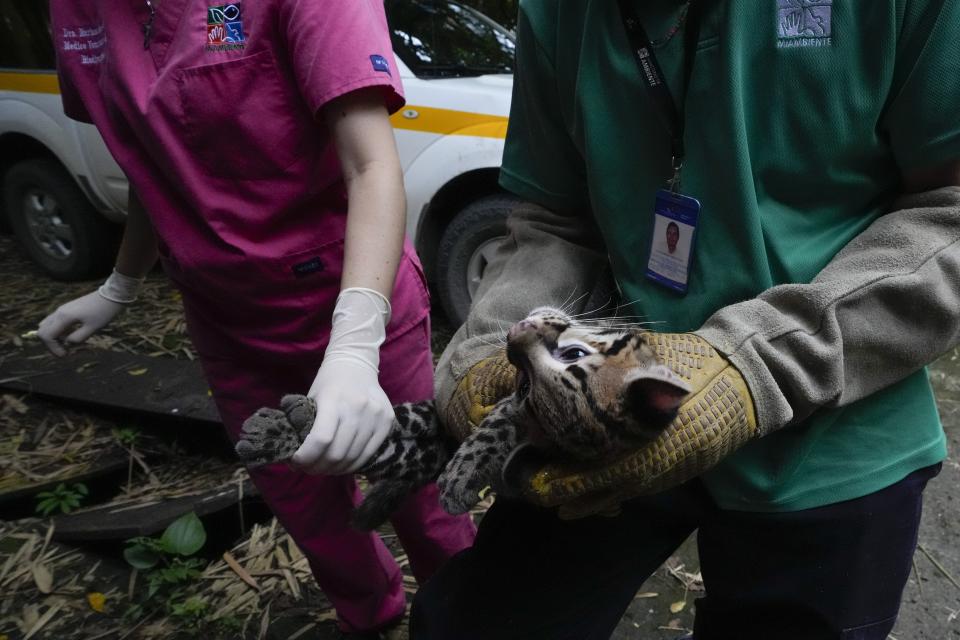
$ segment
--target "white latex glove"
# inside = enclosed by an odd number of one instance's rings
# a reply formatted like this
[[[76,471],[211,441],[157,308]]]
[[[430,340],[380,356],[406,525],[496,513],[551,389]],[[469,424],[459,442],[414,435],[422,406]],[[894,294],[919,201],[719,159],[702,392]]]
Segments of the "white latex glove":
[[[309,473],[339,474],[355,472],[367,462],[389,434],[394,418],[394,409],[378,381],[379,349],[385,338],[385,329],[390,317],[390,305],[384,296],[371,289],[348,288],[341,291],[334,310],[331,337],[321,366],[307,395],[317,402],[317,414],[314,424],[301,446],[291,459],[293,465]]]
[[[114,270],[105,283],[97,290],[62,305],[42,320],[38,326],[37,335],[52,353],[58,356],[66,355],[65,345],[80,344],[107,324],[127,305],[135,301],[137,292],[143,280],[126,276]]]

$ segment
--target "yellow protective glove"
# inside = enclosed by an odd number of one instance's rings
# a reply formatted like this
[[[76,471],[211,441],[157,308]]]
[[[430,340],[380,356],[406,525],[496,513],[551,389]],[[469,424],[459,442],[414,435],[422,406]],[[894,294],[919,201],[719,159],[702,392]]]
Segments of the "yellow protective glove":
[[[659,492],[679,485],[703,473],[758,435],[754,404],[747,385],[739,371],[707,342],[695,334],[673,334],[646,332],[645,339],[655,351],[659,362],[667,365],[690,385],[691,392],[680,407],[676,418],[654,441],[638,449],[622,454],[614,460],[599,467],[572,467],[548,464],[525,478],[522,491],[526,499],[543,506],[560,506],[559,515],[565,518],[575,518],[593,514],[615,515],[621,502],[632,497]]]
[[[643,337],[655,351],[659,363],[667,365],[690,386],[691,392],[679,409],[677,417],[656,440],[638,449],[627,452],[602,465],[576,464],[538,464],[532,469],[522,467],[537,459],[536,451],[522,451],[508,462],[508,483],[531,502],[543,506],[559,506],[560,517],[573,518],[599,513],[614,514],[622,501],[639,495],[656,493],[683,483],[701,474],[757,435],[756,415],[748,387],[740,372],[702,338],[693,334],[673,334],[645,332]],[[516,371],[502,351],[473,366],[461,380],[445,410],[444,421],[451,435],[461,440],[476,427],[497,401],[515,390]]]
[[[517,370],[508,360],[504,349],[476,364],[461,378],[455,391],[443,411],[442,419],[448,433],[458,441],[462,442],[476,428],[497,402],[515,391]]]

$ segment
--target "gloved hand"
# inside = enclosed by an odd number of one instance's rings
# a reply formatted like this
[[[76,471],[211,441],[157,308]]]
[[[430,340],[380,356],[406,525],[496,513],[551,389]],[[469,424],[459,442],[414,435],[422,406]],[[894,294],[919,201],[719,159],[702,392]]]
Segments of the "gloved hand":
[[[658,361],[667,365],[691,385],[691,392],[680,407],[677,417],[656,440],[599,468],[572,470],[548,464],[524,479],[522,491],[525,497],[538,504],[546,506],[562,505],[559,512],[560,517],[573,518],[599,513],[615,513],[622,501],[639,495],[652,494],[677,486],[703,473],[758,435],[754,403],[742,374],[707,342],[695,334],[664,334],[649,332],[644,335],[656,352]]]
[[[126,276],[114,270],[102,286],[97,290],[62,305],[42,320],[38,327],[38,336],[52,353],[61,357],[67,353],[63,345],[80,344],[106,325],[126,306],[134,302],[143,279]]]
[[[384,296],[371,289],[347,288],[340,292],[334,311],[331,337],[321,366],[307,395],[317,403],[317,414],[312,427],[291,461],[297,467],[309,473],[341,474],[354,472],[364,465],[388,435],[394,418],[394,409],[378,381],[379,349],[385,338],[385,329],[390,317],[390,305]]]
[[[503,482],[532,502],[542,506],[559,506],[560,517],[573,518],[599,513],[614,514],[622,501],[634,496],[655,493],[678,485],[704,472],[758,434],[753,401],[745,381],[739,371],[702,338],[693,334],[665,334],[645,332],[645,339],[654,348],[659,362],[668,366],[689,384],[691,392],[679,409],[678,416],[657,439],[645,446],[621,455],[613,461],[599,466],[543,464],[538,453],[528,448],[511,457],[503,471]],[[445,418],[465,423],[464,416],[483,417],[490,410],[485,398],[492,389],[511,385],[508,377],[491,358],[477,364],[463,377],[446,409]]]
[[[493,355],[475,364],[460,380],[456,389],[449,402],[442,409],[443,413],[442,417],[445,428],[450,435],[460,442],[467,438],[501,399],[513,393],[516,387],[516,369],[507,358],[505,350],[500,350]]]

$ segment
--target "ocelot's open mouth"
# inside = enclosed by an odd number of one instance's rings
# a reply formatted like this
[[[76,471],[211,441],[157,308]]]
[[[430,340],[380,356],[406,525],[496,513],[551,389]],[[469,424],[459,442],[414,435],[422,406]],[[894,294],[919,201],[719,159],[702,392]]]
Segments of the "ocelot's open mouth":
[[[523,400],[529,395],[531,386],[529,376],[524,367],[517,367],[517,376],[516,380],[517,394],[518,399]]]
[[[514,343],[508,341],[507,350],[507,357],[517,370],[516,384],[518,398],[522,400],[529,395],[531,384],[529,370],[531,364],[528,356],[523,349]]]

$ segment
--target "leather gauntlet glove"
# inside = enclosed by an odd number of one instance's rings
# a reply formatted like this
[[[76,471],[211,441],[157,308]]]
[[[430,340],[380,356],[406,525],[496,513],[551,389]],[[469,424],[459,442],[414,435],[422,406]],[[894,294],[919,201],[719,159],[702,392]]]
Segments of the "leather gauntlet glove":
[[[462,442],[480,423],[498,401],[514,392],[516,388],[516,369],[507,359],[505,350],[500,350],[495,354],[475,364],[460,380],[450,400],[443,409],[442,419],[449,435]]]
[[[522,492],[530,501],[543,506],[561,506],[559,515],[568,519],[598,513],[615,514],[621,501],[635,496],[656,493],[683,483],[699,475],[758,435],[755,410],[747,384],[738,370],[703,339],[693,334],[671,334],[648,332],[644,338],[655,351],[659,362],[667,365],[690,385],[691,392],[679,409],[678,415],[656,440],[640,448],[621,455],[611,462],[599,467],[577,467],[548,464],[522,476]]]

